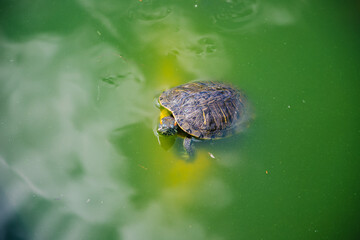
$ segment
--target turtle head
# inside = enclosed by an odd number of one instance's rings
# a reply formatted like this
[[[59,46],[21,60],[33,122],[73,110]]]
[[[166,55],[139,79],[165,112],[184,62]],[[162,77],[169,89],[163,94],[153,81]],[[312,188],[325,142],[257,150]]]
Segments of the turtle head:
[[[166,136],[171,136],[176,134],[177,132],[177,128],[178,128],[174,118],[172,117],[166,117],[162,118],[159,125],[157,130],[158,132],[159,133]]]

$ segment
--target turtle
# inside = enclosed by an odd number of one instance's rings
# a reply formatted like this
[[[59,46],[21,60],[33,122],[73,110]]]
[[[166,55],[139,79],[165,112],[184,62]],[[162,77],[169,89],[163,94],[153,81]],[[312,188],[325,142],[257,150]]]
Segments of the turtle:
[[[242,130],[244,125],[249,118],[248,113],[248,109],[247,98],[243,91],[239,90],[231,85],[222,82],[212,81],[195,81],[174,87],[165,91],[159,96],[158,101],[161,108],[165,109],[169,112],[168,116],[161,117],[157,132],[164,136],[172,136],[180,132],[185,133],[183,146],[189,158],[194,157],[194,151],[192,143],[195,139],[204,140],[225,138],[234,134]]]

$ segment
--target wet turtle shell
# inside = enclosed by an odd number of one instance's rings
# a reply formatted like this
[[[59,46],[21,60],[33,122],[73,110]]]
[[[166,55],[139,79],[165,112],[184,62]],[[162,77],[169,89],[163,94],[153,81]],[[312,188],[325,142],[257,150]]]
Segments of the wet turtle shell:
[[[200,139],[207,139],[222,138],[231,135],[240,130],[248,118],[247,113],[247,101],[244,93],[229,85],[220,82],[199,81],[188,83],[175,87],[163,92],[159,98],[160,105],[169,110],[172,114],[180,128],[186,133]]]

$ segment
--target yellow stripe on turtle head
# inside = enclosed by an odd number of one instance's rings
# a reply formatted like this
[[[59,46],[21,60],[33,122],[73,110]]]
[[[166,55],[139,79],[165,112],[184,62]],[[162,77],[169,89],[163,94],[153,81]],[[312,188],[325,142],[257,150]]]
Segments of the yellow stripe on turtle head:
[[[167,110],[168,109],[162,107],[160,113],[160,124],[162,124],[162,119],[165,117],[171,116],[171,112]]]

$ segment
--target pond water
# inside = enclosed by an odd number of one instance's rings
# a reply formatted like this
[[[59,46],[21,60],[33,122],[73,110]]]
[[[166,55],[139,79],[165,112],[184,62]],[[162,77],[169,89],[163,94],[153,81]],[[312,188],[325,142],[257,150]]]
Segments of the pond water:
[[[14,1],[4,0],[0,7],[0,239],[122,239],[127,240],[158,239],[211,239],[358,239],[360,234],[359,221],[360,114],[359,103],[360,6],[357,2],[311,1],[210,0],[178,1],[153,0],[109,1],[82,0],[48,1]],[[252,106],[254,117],[248,129],[239,135],[219,141],[196,143],[196,159],[191,162],[183,161],[182,139],[176,139],[173,146],[160,145],[154,130],[159,119],[159,110],[156,106],[156,99],[163,90],[196,79],[219,80],[229,82],[245,91]]]

